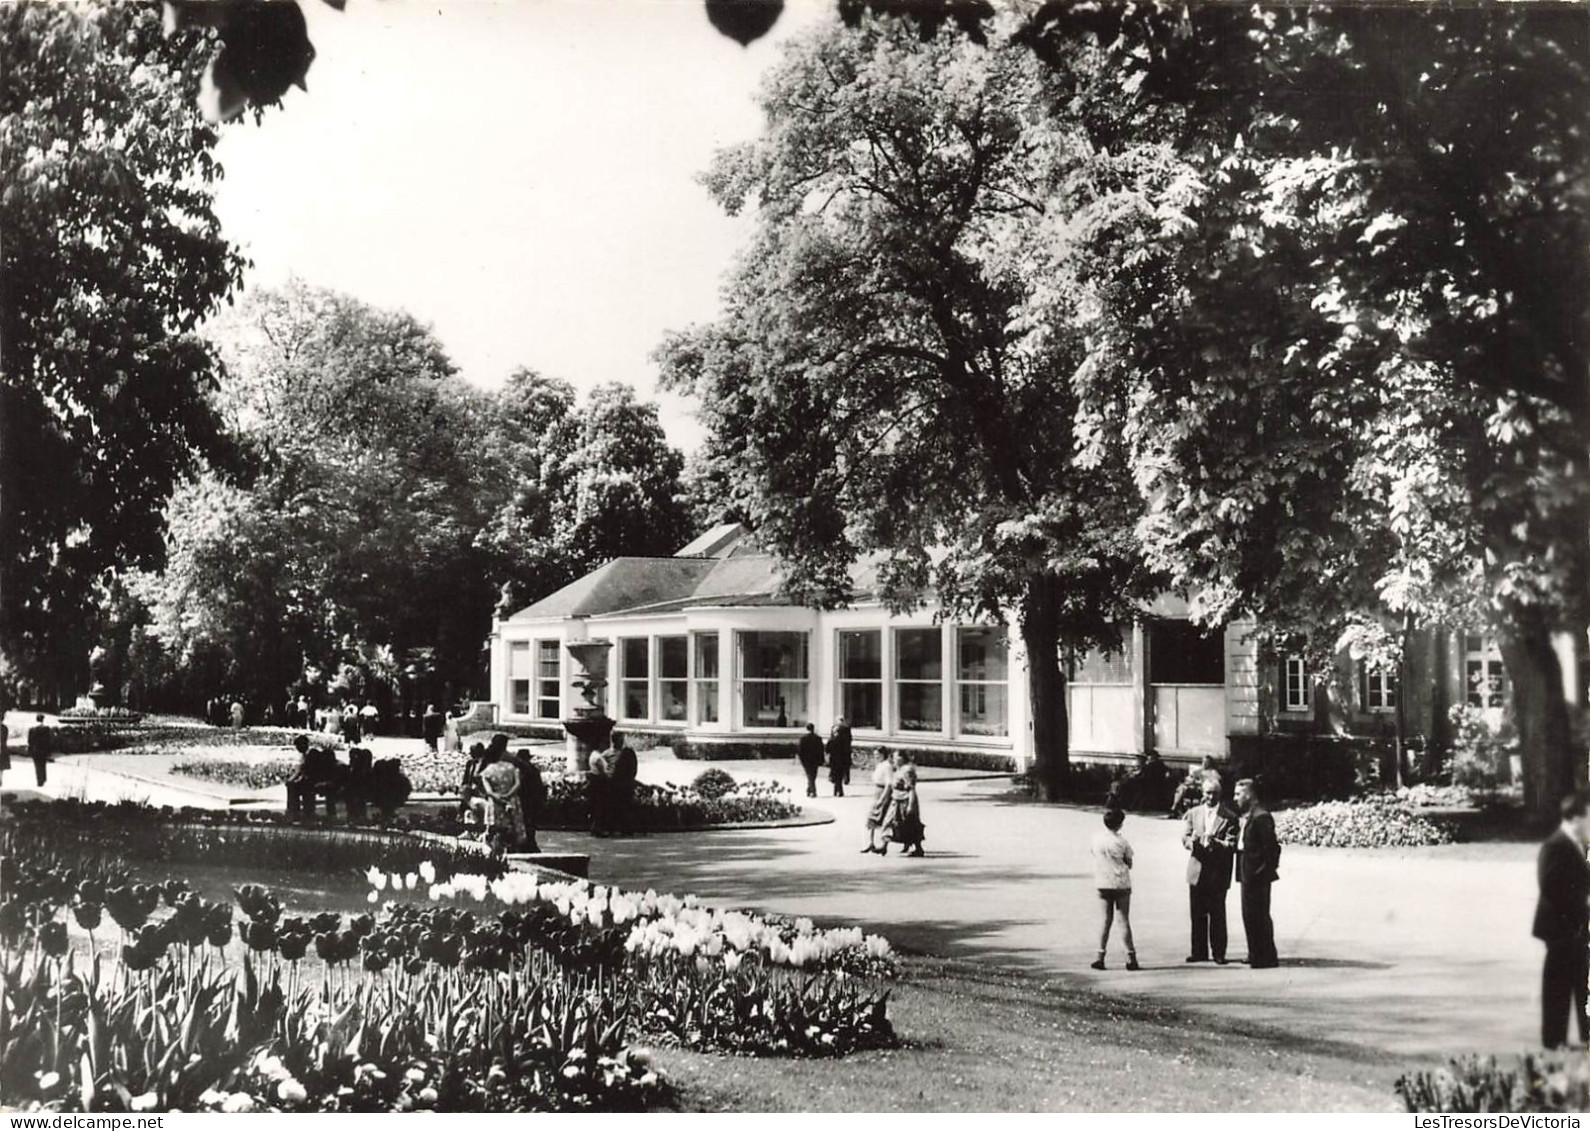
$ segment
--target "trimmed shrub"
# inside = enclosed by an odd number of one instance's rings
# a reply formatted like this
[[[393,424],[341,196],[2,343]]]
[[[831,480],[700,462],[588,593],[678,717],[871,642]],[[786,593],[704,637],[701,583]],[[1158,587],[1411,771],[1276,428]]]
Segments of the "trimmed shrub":
[[[703,798],[709,800],[717,800],[734,791],[736,787],[735,779],[726,771],[713,767],[704,771],[694,779],[692,788]]]

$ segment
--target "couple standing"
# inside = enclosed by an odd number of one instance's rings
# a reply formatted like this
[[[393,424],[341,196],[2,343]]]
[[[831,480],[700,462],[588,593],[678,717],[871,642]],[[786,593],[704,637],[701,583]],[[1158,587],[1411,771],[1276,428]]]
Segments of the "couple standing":
[[[1279,965],[1270,908],[1271,886],[1277,878],[1280,848],[1272,815],[1263,806],[1253,780],[1238,781],[1234,791],[1235,811],[1221,802],[1221,783],[1217,772],[1204,776],[1201,803],[1188,812],[1184,824],[1183,843],[1190,853],[1187,869],[1191,922],[1191,950],[1186,961],[1226,963],[1227,940],[1226,903],[1234,872],[1241,887],[1241,912],[1249,953],[1248,964],[1254,968],[1273,968]]]

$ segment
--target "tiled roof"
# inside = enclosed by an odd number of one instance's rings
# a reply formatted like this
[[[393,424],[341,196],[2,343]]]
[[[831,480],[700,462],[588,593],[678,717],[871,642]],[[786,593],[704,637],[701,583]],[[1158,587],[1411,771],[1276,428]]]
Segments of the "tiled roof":
[[[792,604],[781,592],[781,581],[774,557],[756,550],[742,527],[729,539],[725,527],[719,527],[685,547],[711,547],[707,554],[666,558],[619,557],[512,616],[508,620],[532,620],[675,612],[694,607],[766,607]],[[854,598],[867,598],[877,589],[876,560],[867,558],[851,569]]]

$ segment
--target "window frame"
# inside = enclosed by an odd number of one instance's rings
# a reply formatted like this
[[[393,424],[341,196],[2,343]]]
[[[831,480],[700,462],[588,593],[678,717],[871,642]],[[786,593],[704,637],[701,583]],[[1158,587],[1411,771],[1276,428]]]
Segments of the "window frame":
[[[531,701],[534,708],[534,718],[544,721],[549,720],[556,721],[562,717],[562,681],[563,675],[562,652],[562,641],[555,639],[539,639],[534,641],[532,651],[534,696]],[[549,653],[554,664],[553,673],[548,676],[542,666]],[[550,714],[546,713],[545,708],[549,702],[554,706]],[[550,684],[551,694],[547,693]]]
[[[723,723],[722,704],[723,698],[722,687],[721,640],[720,630],[693,630],[688,634],[691,641],[689,660],[690,684],[690,703],[688,717],[691,725],[721,727]],[[702,675],[700,671],[703,644],[709,637],[711,641],[710,652],[713,658],[713,675]],[[703,693],[710,689],[713,718],[705,719],[703,708],[710,699]]]
[[[839,628],[835,630],[835,663],[836,715],[843,716],[852,729],[883,734],[886,722],[886,679],[885,628],[860,626],[852,628]],[[845,676],[845,639],[846,635],[873,635],[877,641],[877,654],[878,674],[876,678],[855,678]],[[877,721],[875,725],[861,723],[854,717],[846,701],[846,687],[875,687],[877,694]]]
[[[1463,676],[1464,703],[1479,710],[1492,710],[1504,708],[1510,691],[1507,673],[1498,643],[1494,637],[1476,633],[1464,633]],[[1479,663],[1481,677],[1486,681],[1487,691],[1482,694],[1470,669]],[[1474,639],[1480,642],[1477,648],[1473,643]]]
[[[1390,714],[1398,710],[1398,695],[1400,691],[1396,672],[1392,670],[1372,671],[1366,662],[1360,662],[1360,704],[1363,711],[1370,714]]]
[[[951,699],[955,713],[955,732],[957,736],[1008,742],[1011,736],[1011,691],[1010,634],[1007,626],[982,624],[953,625],[951,640],[953,662]],[[983,633],[995,632],[999,641],[1004,679],[967,679],[962,674],[961,634],[970,632]],[[964,703],[965,689],[973,689],[985,696],[985,713],[987,689],[992,687],[1001,689],[1003,696],[1003,721],[1001,729],[994,733],[967,730]]]
[[[745,730],[780,732],[803,729],[805,722],[812,720],[812,634],[811,630],[738,628],[733,630],[733,677],[732,690],[739,728]],[[748,634],[759,637],[784,636],[799,638],[801,645],[800,655],[803,674],[798,677],[763,678],[746,676],[745,638]],[[746,708],[746,689],[750,684],[765,685],[800,685],[803,691],[803,708],[798,717],[788,709],[788,696],[785,696],[785,724],[782,728],[776,723],[750,722]]]
[[[655,665],[653,661],[653,636],[619,636],[617,643],[619,658],[619,674],[616,705],[619,722],[644,723],[652,721],[654,708],[652,692],[652,682]],[[627,646],[637,642],[643,644],[646,658],[646,669],[644,675],[636,676],[630,672],[630,650]],[[642,687],[643,714],[633,715],[628,713],[628,694],[636,683]]]
[[[691,684],[690,675],[690,635],[686,633],[668,633],[654,636],[654,670],[652,678],[653,687],[650,700],[655,712],[655,720],[659,725],[676,726],[688,725],[690,715],[689,700]],[[664,670],[666,643],[674,641],[682,643],[684,647],[684,666],[682,674],[670,675]],[[678,718],[669,718],[666,713],[667,698],[664,691],[671,686],[683,691],[677,700],[683,704],[682,713]]]
[[[954,704],[946,703],[948,675],[944,654],[945,636],[943,624],[930,626],[911,625],[895,626],[892,631],[892,661],[889,668],[889,703],[893,710],[891,718],[893,733],[901,736],[932,735],[947,735]],[[937,657],[938,675],[936,679],[904,678],[899,674],[904,651],[900,646],[901,636],[907,633],[933,633],[937,641]],[[905,713],[902,708],[901,688],[906,687],[936,687],[938,697],[938,720],[936,728],[905,726]]]
[[[1283,657],[1281,665],[1281,710],[1288,714],[1311,714],[1314,705],[1313,694],[1313,677],[1305,657],[1294,652]],[[1295,669],[1297,678],[1297,688],[1300,692],[1300,698],[1294,698],[1293,678]]]

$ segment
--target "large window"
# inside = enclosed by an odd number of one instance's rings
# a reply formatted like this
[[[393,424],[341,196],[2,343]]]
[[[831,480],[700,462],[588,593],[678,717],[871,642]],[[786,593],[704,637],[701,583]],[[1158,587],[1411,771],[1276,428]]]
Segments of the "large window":
[[[840,631],[838,638],[839,649],[840,713],[852,727],[881,730],[883,701],[882,630]]]
[[[742,631],[737,633],[737,659],[743,724],[748,727],[802,727],[808,718],[808,635],[803,632]]]
[[[1160,620],[1151,623],[1149,649],[1150,683],[1170,685],[1219,685],[1225,682],[1224,633],[1218,628],[1206,629],[1185,620]]]
[[[684,722],[687,717],[689,644],[686,636],[666,636],[658,638],[659,693],[659,716],[662,721]]]
[[[1371,670],[1367,664],[1360,664],[1361,701],[1364,710],[1371,712],[1390,712],[1396,709],[1398,688],[1395,670],[1390,668],[1379,670]]]
[[[1123,631],[1121,646],[1112,652],[1095,648],[1073,655],[1070,666],[1070,679],[1072,683],[1091,684],[1133,684],[1133,665],[1130,644],[1131,637],[1130,630]]]
[[[649,716],[650,639],[645,637],[620,639],[621,684],[620,689],[620,718],[627,720],[647,720]]]
[[[537,683],[536,716],[542,719],[558,719],[561,714],[561,664],[560,642],[556,640],[537,641],[536,679]]]
[[[941,646],[941,630],[936,627],[924,629],[896,629],[895,634],[895,699],[897,726],[900,731],[922,731],[943,732],[943,666]]]
[[[696,697],[695,714],[695,724],[717,723],[720,717],[719,708],[719,637],[717,632],[700,632],[694,634],[694,677]]]
[[[525,716],[531,714],[531,690],[532,680],[531,659],[531,644],[527,642],[509,642],[508,685],[511,714]]]
[[[1503,706],[1506,692],[1506,675],[1498,645],[1494,640],[1477,634],[1465,634],[1465,679],[1467,704],[1482,708],[1498,708]]]
[[[968,735],[1003,736],[1008,735],[1008,692],[1007,637],[1004,627],[987,626],[957,628],[957,678],[960,733]]]
[[[1282,710],[1289,712],[1307,712],[1311,710],[1313,681],[1304,657],[1296,655],[1286,656],[1283,662],[1283,681]]]

